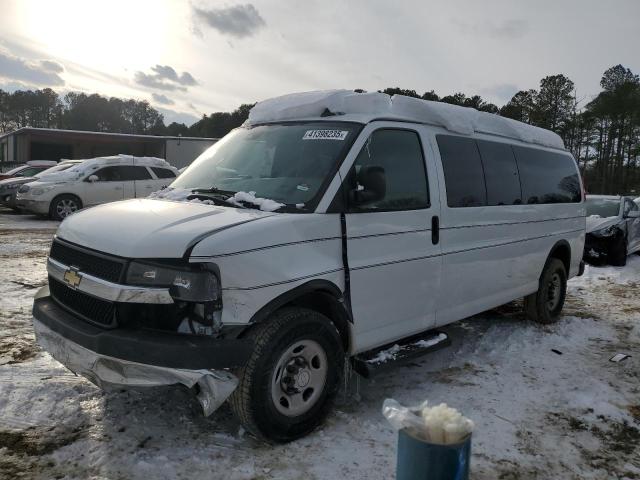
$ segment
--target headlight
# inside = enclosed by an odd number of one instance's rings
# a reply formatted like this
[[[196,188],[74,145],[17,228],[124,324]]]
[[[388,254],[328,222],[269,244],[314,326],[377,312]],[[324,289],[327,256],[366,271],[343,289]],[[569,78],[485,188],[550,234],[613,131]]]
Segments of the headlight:
[[[595,236],[598,237],[610,237],[616,234],[617,230],[617,226],[613,225],[602,229],[591,232],[590,233]]]
[[[52,186],[40,187],[38,187],[31,189],[31,195],[36,196],[42,195],[43,194],[53,189],[54,188],[53,184]]]
[[[214,302],[220,300],[220,283],[215,273],[209,269],[207,264],[196,264],[192,266],[178,267],[139,262],[132,262],[129,266],[126,278],[126,283],[131,285],[146,286],[159,288],[163,287],[168,288],[172,297],[177,300],[191,302]]]
[[[18,190],[18,193],[26,193],[30,190],[30,186],[26,185],[22,185]]]

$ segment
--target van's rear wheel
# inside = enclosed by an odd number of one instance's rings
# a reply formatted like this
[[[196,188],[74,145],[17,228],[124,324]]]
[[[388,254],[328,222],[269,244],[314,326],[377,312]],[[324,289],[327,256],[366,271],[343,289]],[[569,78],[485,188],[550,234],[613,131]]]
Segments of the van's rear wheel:
[[[565,301],[567,284],[567,273],[563,262],[555,258],[551,258],[547,263],[540,279],[538,291],[524,298],[525,312],[530,319],[538,323],[545,324],[550,324],[556,322],[559,318]]]
[[[335,327],[328,318],[314,311],[302,308],[285,308],[275,313],[263,324],[256,327],[250,334],[256,343],[248,363],[239,373],[239,385],[230,398],[231,407],[245,428],[261,439],[276,442],[287,442],[308,434],[322,422],[330,410],[339,387],[344,364],[344,353],[339,335]]]
[[[68,216],[82,208],[82,203],[79,198],[74,195],[64,194],[56,197],[50,202],[49,215],[52,220],[62,220]]]

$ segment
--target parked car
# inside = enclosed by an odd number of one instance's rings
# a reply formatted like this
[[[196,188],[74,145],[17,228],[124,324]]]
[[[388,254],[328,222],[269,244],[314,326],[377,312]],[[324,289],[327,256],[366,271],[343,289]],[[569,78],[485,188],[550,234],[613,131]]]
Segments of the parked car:
[[[0,174],[0,180],[11,178],[24,177],[31,177],[57,164],[57,161],[48,161],[40,160],[38,161],[29,161],[25,164],[14,168],[6,172]]]
[[[261,438],[285,443],[314,429],[329,411],[348,361],[359,374],[372,375],[387,363],[445,346],[449,339],[436,328],[522,297],[528,317],[541,324],[556,322],[562,311],[568,278],[582,274],[585,227],[585,210],[577,164],[556,134],[512,120],[466,108],[400,96],[335,91],[300,94],[262,102],[253,108],[246,123],[207,150],[165,190],[150,198],[111,203],[72,215],[60,225],[48,259],[49,284],[37,294],[33,312],[37,341],[60,362],[99,385],[194,385],[205,414],[209,414],[227,399],[246,429]]]
[[[53,174],[20,187],[16,196],[16,205],[20,209],[41,215],[47,215],[53,219],[61,220],[82,208],[123,199],[146,197],[152,192],[167,186],[177,175],[177,170],[162,159],[150,157],[135,157],[126,155],[88,159],[64,171]]]
[[[82,160],[64,160],[54,166],[44,170],[32,176],[26,177],[17,177],[0,180],[0,206],[7,207],[16,210],[18,210],[16,203],[16,194],[21,185],[37,180],[44,177],[49,174],[65,170],[76,164],[81,163]]]
[[[592,263],[607,262],[615,266],[626,266],[627,256],[640,250],[640,206],[629,197],[608,195],[587,195],[585,203],[587,211],[585,249],[584,256],[586,260]]]

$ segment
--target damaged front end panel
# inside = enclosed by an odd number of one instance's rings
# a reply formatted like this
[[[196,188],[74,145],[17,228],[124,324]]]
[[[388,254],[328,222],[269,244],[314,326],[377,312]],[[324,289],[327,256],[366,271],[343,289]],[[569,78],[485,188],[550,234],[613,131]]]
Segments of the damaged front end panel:
[[[34,326],[37,342],[58,361],[75,373],[84,377],[102,389],[113,387],[148,387],[181,384],[189,388],[198,387],[197,398],[201,405],[205,416],[212,414],[231,394],[237,386],[238,379],[228,371],[220,370],[171,368],[139,363],[102,355],[71,341],[34,319]]]

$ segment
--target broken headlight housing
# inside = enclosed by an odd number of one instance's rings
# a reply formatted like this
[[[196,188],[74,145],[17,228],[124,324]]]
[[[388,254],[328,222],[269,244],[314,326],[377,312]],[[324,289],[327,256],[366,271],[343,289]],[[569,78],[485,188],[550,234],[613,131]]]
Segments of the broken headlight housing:
[[[609,237],[614,236],[617,232],[617,228],[615,225],[613,225],[600,229],[589,233],[596,237]]]
[[[206,264],[195,264],[182,266],[132,261],[127,271],[126,283],[130,285],[143,286],[154,288],[168,288],[171,296],[177,301],[204,303],[220,301],[220,282],[212,265]]]

